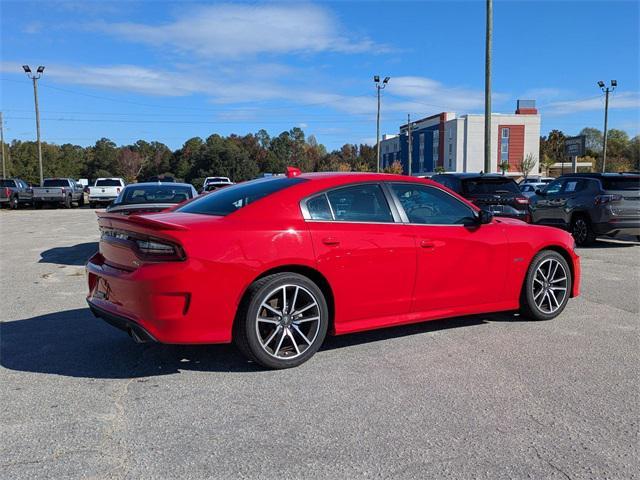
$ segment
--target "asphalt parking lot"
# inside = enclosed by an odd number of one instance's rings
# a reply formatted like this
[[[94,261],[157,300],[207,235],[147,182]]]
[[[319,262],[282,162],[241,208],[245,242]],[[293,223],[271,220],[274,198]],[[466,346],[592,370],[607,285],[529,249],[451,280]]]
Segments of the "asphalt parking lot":
[[[0,478],[331,478],[487,478],[627,479],[639,477],[640,375],[640,244],[610,240],[582,250],[583,295],[570,303],[564,314],[550,322],[527,322],[508,314],[446,320],[328,339],[322,350],[304,366],[286,371],[264,371],[247,362],[230,346],[171,346],[134,344],[125,334],[92,317],[85,303],[84,261],[97,247],[98,235],[94,212],[88,209],[0,211],[2,310],[0,365]]]

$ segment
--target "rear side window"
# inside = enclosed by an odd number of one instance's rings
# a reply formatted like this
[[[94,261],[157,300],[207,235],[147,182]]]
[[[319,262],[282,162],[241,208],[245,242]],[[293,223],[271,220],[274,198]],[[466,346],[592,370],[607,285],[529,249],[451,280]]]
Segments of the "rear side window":
[[[483,179],[472,179],[463,181],[463,192],[467,194],[490,194],[511,193],[518,194],[519,192],[518,186],[513,179],[494,179],[487,178]]]
[[[12,180],[0,179],[0,187],[8,187],[13,188],[16,186],[14,180]]]
[[[314,220],[332,220],[333,218],[329,204],[327,199],[326,194],[322,194],[309,200],[306,203],[310,218]]]
[[[330,204],[335,221],[370,222],[394,222],[393,217],[383,192],[380,186],[376,184],[366,184],[342,188],[327,192],[326,196]]]
[[[205,196],[203,196],[175,210],[179,212],[221,216],[225,216],[234,212],[248,205],[274,193],[307,180],[300,178],[276,177],[260,179],[235,185],[222,189],[217,190]]]
[[[45,187],[68,187],[70,186],[70,182],[68,180],[64,179],[45,179],[43,183],[44,188]]]
[[[101,180],[97,180],[95,186],[98,187],[121,186],[121,184],[120,180],[114,179],[103,179]]]
[[[629,176],[627,177],[616,177],[612,178],[608,177],[601,178],[601,180],[604,190],[640,190],[640,176]]]

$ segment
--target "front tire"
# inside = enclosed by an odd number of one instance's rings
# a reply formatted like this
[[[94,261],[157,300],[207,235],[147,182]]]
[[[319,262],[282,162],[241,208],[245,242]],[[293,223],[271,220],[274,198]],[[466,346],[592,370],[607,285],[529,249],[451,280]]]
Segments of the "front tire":
[[[266,368],[275,369],[291,368],[302,364],[314,355],[323,343],[328,327],[328,308],[324,295],[317,285],[307,277],[294,273],[283,272],[271,275],[258,280],[251,285],[239,309],[234,330],[234,342],[245,356]]]
[[[543,250],[536,255],[529,266],[521,297],[521,314],[533,320],[550,320],[558,316],[565,308],[572,291],[572,277],[570,267],[563,256],[553,250]]]

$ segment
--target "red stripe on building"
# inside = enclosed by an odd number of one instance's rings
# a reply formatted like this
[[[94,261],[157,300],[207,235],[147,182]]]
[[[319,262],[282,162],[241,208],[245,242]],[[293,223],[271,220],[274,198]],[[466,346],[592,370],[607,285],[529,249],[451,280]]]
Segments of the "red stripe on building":
[[[508,172],[516,172],[521,171],[521,165],[524,158],[524,139],[525,125],[498,125],[498,132],[497,159],[497,171],[500,172],[500,166],[502,134],[502,128],[509,128],[509,151],[508,156],[509,168]]]

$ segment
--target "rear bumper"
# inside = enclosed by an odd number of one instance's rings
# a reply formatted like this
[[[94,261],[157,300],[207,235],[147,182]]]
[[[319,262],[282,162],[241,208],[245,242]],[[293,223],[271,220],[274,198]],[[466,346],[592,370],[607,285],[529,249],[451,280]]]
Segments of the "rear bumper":
[[[629,219],[617,218],[606,222],[594,223],[593,226],[594,231],[599,235],[605,235],[614,236],[619,234],[634,235],[640,235],[640,219],[636,218]]]
[[[183,262],[169,262],[143,265],[130,271],[114,268],[105,263],[101,254],[97,253],[86,263],[86,268],[89,291],[87,302],[94,313],[116,327],[160,343],[175,344],[209,344],[230,342],[235,309],[235,298],[225,293],[224,282],[214,282],[208,268],[197,260],[189,259]]]
[[[91,301],[87,299],[87,302],[91,311],[96,317],[101,318],[109,324],[117,328],[126,332],[139,343],[156,342],[158,341],[143,327],[136,322],[128,318],[107,311],[94,305]]]
[[[90,202],[99,203],[111,203],[118,197],[97,197],[89,196],[88,198]]]

